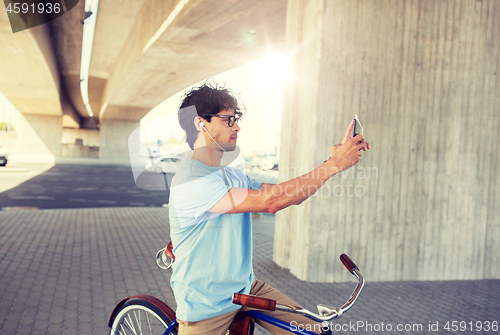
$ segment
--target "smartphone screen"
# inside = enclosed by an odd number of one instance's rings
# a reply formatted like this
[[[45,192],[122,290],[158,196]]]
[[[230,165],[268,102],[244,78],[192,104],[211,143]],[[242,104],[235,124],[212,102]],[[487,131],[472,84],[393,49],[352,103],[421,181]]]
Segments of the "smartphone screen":
[[[356,117],[353,121],[353,125],[351,137],[353,138],[354,137],[357,135],[358,131],[357,132],[358,124]]]

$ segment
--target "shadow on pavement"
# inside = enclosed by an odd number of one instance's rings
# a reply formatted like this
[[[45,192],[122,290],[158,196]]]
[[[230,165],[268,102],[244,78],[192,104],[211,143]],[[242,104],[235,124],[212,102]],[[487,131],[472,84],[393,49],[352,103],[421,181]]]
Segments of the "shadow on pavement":
[[[159,188],[164,188],[160,191],[144,190],[136,185],[130,167],[123,165],[57,164],[46,171],[0,194],[0,208],[23,207],[33,207],[43,209],[70,208],[115,207],[135,206],[158,207],[168,203],[169,192],[165,190],[165,175],[144,171],[137,179],[137,185],[148,185],[153,189],[157,183]],[[17,178],[12,173],[0,173],[0,178]],[[171,179],[173,175],[168,173],[167,178]]]

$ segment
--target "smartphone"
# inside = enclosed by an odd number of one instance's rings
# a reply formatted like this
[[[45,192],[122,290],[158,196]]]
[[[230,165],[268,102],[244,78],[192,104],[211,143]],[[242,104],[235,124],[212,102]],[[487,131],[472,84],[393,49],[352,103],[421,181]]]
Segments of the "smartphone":
[[[359,120],[358,122],[357,114],[353,121],[353,125],[351,137],[353,138],[354,137],[358,134],[358,130],[359,126],[358,127]]]

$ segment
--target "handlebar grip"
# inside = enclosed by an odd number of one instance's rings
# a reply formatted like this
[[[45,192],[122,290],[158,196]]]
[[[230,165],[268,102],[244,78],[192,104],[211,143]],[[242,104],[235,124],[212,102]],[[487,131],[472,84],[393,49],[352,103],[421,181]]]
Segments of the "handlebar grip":
[[[355,263],[345,254],[340,255],[340,259],[343,264],[349,271],[349,272],[353,273],[353,271],[354,269],[359,270]]]
[[[232,300],[234,304],[261,309],[266,310],[275,311],[276,305],[276,301],[274,300],[268,299],[246,294],[234,293]]]

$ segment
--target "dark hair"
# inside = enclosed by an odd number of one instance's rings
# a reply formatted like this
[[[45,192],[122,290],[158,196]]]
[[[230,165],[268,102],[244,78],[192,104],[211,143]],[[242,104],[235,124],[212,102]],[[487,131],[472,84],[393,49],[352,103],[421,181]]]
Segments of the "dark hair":
[[[237,117],[241,118],[245,110],[244,105],[240,105],[239,101],[230,89],[219,85],[213,79],[213,84],[207,80],[201,87],[194,87],[183,96],[183,100],[178,111],[178,119],[181,127],[186,133],[186,140],[192,150],[194,147],[194,143],[199,135],[193,121],[196,116],[194,113],[189,113],[187,107],[192,106],[196,107],[196,112],[198,116],[206,114],[210,114],[214,115],[229,108],[233,108]],[[212,118],[211,116],[201,116],[210,123]]]

